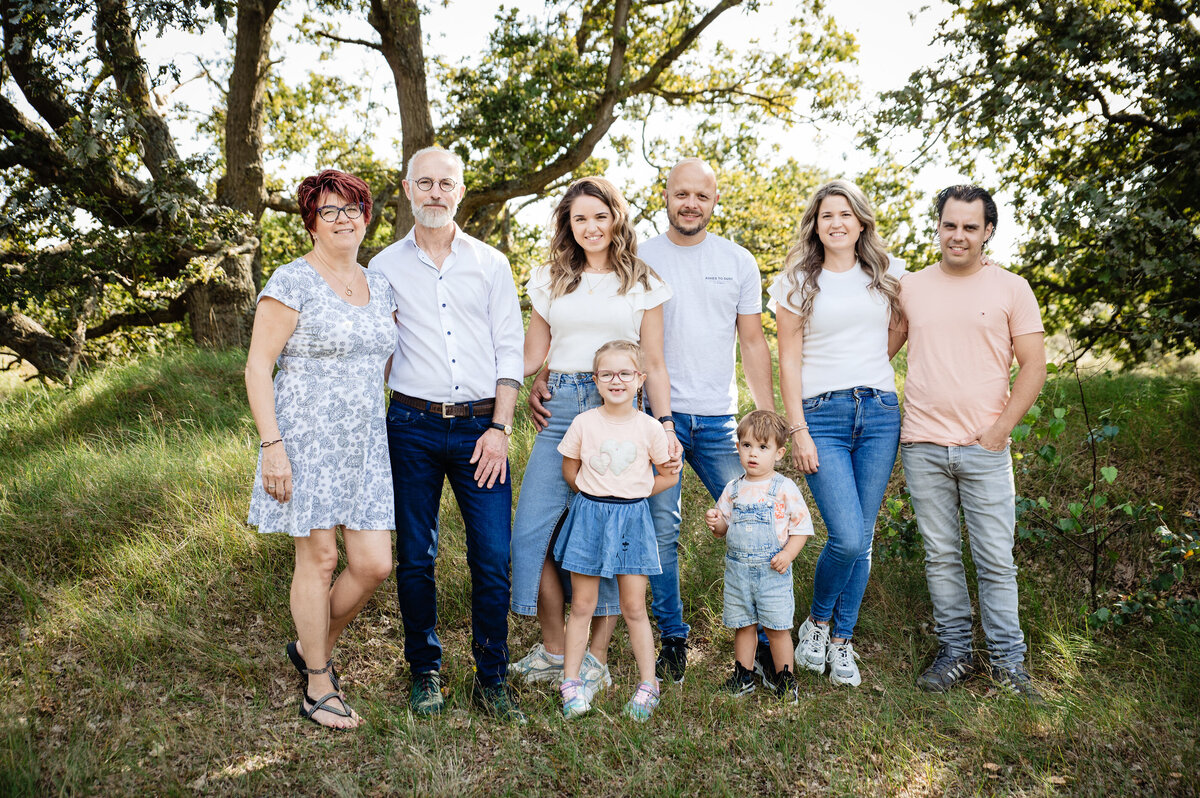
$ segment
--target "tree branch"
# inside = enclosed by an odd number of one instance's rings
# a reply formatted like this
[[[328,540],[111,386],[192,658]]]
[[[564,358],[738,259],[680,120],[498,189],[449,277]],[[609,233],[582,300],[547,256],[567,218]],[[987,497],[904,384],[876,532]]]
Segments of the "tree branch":
[[[155,179],[163,179],[169,168],[181,160],[166,122],[157,112],[154,107],[144,60],[140,56],[134,37],[130,16],[123,0],[98,0],[96,19],[97,50],[102,60],[112,72],[118,92],[127,101],[137,124],[130,126],[141,148],[142,160]],[[184,178],[186,185],[196,194],[200,189],[188,178]]]
[[[19,25],[18,20],[23,20],[26,10],[23,5],[13,0],[0,0],[0,23],[3,29],[5,43],[4,60],[17,84],[34,110],[56,131],[62,130],[81,114],[66,100],[60,89],[61,82],[45,74],[42,65],[33,61],[34,41],[40,18],[31,24]]]
[[[279,192],[269,192],[266,201],[265,206],[270,209],[280,212],[299,215],[300,209],[298,203],[295,198],[286,196]]]
[[[633,96],[650,92],[663,72],[689,49],[700,35],[722,14],[740,4],[743,0],[723,0],[683,33],[677,42],[657,59],[643,76],[632,82],[622,82],[628,36],[626,29],[631,0],[620,0],[614,9],[612,27],[612,51],[606,73],[605,88],[591,113],[589,123],[581,136],[556,159],[539,170],[493,184],[470,193],[463,200],[457,217],[461,225],[467,223],[487,208],[497,206],[512,197],[538,193],[549,183],[579,167],[591,154],[615,121],[615,109],[619,103]]]
[[[678,42],[661,55],[643,76],[630,84],[625,93],[627,97],[645,92],[656,83],[663,72],[690,48],[699,36],[722,14],[728,10],[741,4],[742,0],[724,0],[712,9],[698,22],[685,31]]]
[[[187,310],[187,290],[184,293],[172,299],[166,308],[140,312],[118,314],[108,317],[102,324],[86,329],[86,339],[100,338],[125,327],[142,326],[154,326],[167,323],[181,321],[185,318]]]
[[[314,35],[341,43],[357,45],[369,48],[383,53],[383,46],[381,43],[360,39],[343,37],[322,31],[317,31]]]
[[[18,312],[11,313],[0,307],[0,345],[13,351],[22,359],[35,367],[40,375],[69,385],[78,364],[80,349],[54,336],[33,319]]]

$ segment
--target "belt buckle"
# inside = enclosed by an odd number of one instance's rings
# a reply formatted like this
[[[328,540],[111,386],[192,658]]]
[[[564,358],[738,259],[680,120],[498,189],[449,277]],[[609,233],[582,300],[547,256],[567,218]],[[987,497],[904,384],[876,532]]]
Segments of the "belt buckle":
[[[444,419],[451,419],[455,416],[450,410],[454,407],[454,403],[441,403],[441,417]]]

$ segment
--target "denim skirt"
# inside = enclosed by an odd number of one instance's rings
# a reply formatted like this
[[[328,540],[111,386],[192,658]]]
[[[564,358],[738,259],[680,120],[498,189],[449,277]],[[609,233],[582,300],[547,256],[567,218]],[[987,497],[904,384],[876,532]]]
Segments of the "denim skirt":
[[[646,499],[625,499],[609,497],[598,497],[580,492],[573,500],[566,519],[555,543],[553,556],[568,572],[605,577],[621,574],[657,575],[662,572],[652,517]]]

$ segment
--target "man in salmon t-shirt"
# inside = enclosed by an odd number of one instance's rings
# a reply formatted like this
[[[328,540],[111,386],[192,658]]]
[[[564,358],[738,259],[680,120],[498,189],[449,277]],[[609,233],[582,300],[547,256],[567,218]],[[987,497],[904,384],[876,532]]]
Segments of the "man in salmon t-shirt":
[[[971,607],[962,559],[961,506],[976,568],[981,621],[989,647],[991,678],[1001,687],[1036,703],[1042,700],[1023,664],[1026,647],[1018,616],[1018,594],[1014,559],[1015,493],[1008,436],[1038,397],[1046,378],[1043,328],[1036,299],[1026,280],[983,258],[983,248],[994,232],[999,214],[990,193],[976,186],[955,185],[942,191],[937,198],[938,232],[942,261],[901,279],[901,304],[905,319],[893,323],[888,349],[893,354],[908,341],[908,364],[901,435],[901,458],[918,525],[924,541],[927,579],[940,649],[933,663],[917,678],[920,688],[939,693],[961,684],[973,671]],[[1010,374],[1014,355],[1020,368],[1010,390]]]

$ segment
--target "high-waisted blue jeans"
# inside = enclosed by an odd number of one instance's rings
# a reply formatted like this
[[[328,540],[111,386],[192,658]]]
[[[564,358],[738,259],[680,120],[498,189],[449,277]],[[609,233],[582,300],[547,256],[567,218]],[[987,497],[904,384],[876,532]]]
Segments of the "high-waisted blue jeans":
[[[873,537],[876,520],[897,455],[900,430],[900,410],[896,393],[860,387],[821,394],[804,400],[804,416],[817,449],[819,468],[806,478],[829,536],[815,566],[811,617],[816,621],[830,621],[830,636],[851,640],[870,573]]]

